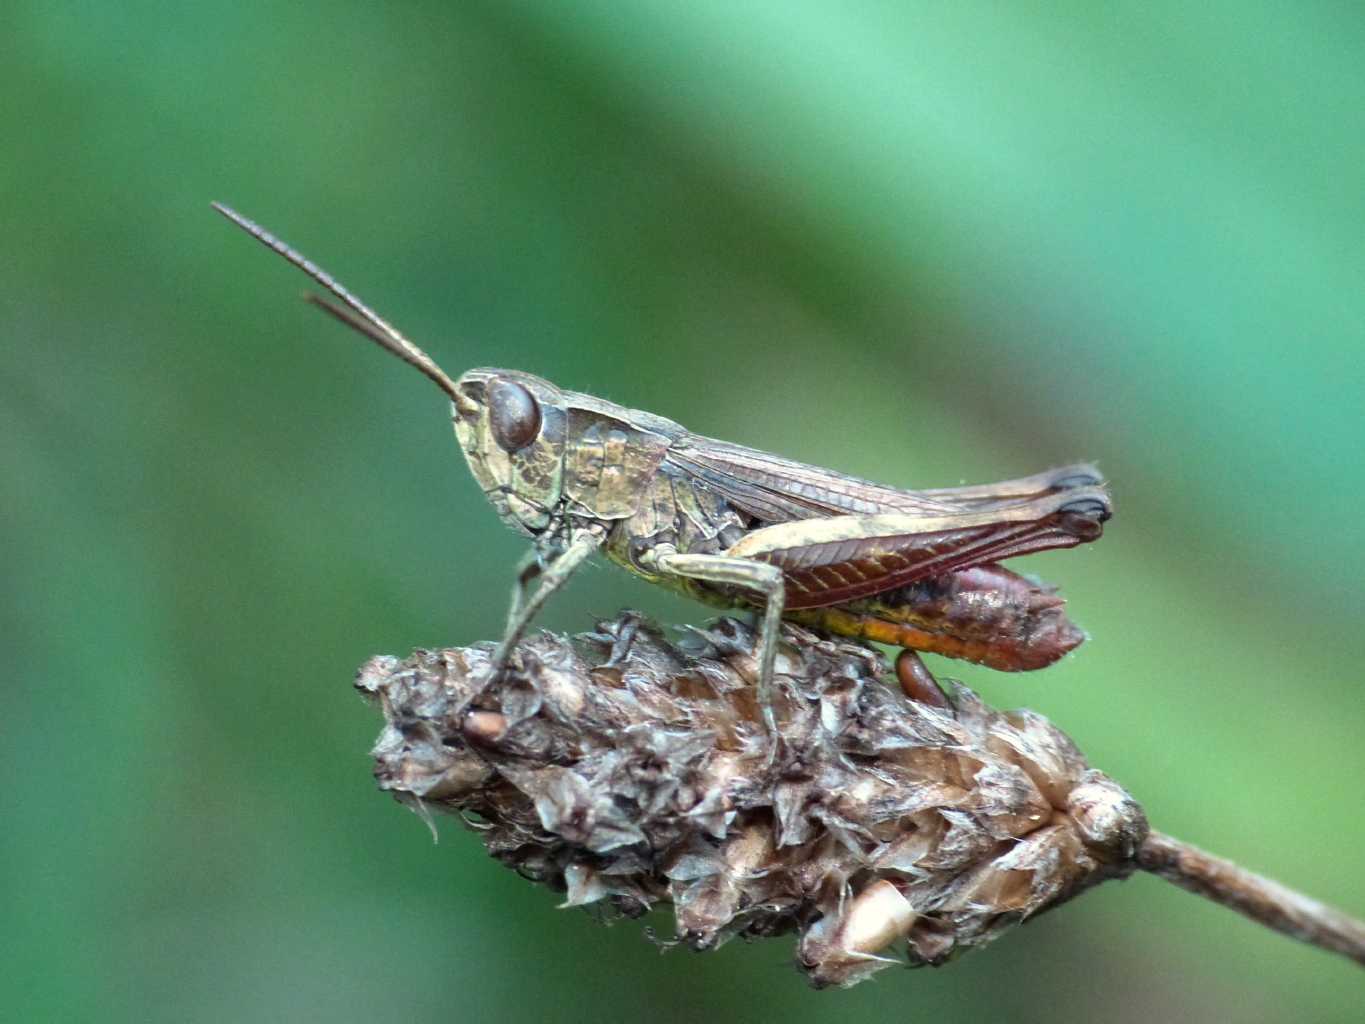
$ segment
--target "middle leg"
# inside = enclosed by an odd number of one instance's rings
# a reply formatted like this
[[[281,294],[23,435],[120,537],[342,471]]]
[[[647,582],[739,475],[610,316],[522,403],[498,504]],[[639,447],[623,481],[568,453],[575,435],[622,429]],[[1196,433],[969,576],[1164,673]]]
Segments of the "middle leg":
[[[735,586],[761,594],[765,599],[758,650],[759,672],[757,695],[769,736],[776,738],[776,722],[772,706],[772,679],[780,634],[780,625],[784,607],[785,589],[781,570],[774,566],[739,557],[705,554],[683,554],[666,550],[656,556],[655,563],[661,572],[723,585]]]

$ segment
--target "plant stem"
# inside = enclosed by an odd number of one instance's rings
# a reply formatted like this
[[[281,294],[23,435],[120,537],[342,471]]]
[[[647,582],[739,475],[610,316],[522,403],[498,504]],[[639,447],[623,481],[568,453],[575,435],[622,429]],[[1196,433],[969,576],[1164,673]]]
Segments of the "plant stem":
[[[1365,923],[1309,897],[1162,833],[1153,830],[1142,844],[1136,859],[1139,867],[1187,890],[1229,907],[1262,924],[1291,937],[1343,955],[1365,966]]]

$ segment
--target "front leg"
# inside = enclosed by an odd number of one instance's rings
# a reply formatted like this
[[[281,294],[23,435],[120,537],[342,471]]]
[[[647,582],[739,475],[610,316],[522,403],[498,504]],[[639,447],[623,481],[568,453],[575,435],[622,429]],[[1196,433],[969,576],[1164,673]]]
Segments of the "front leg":
[[[533,554],[519,564],[513,599],[504,636],[494,654],[488,681],[496,680],[505,668],[512,650],[544,603],[603,542],[603,533],[586,529],[575,535],[567,548],[542,570]],[[525,586],[538,577],[539,585],[528,598],[525,594]]]
[[[543,571],[540,553],[534,546],[519,561],[516,566],[513,589],[505,629],[505,635],[511,631],[513,624],[519,620],[526,600],[526,592],[530,583],[540,577]]]
[[[772,679],[779,638],[780,624],[784,606],[785,588],[781,570],[774,566],[739,557],[704,554],[681,554],[665,548],[653,557],[654,566],[661,572],[722,585],[736,586],[761,594],[766,600],[759,641],[759,675],[757,694],[770,737],[776,737],[776,723],[772,705]]]

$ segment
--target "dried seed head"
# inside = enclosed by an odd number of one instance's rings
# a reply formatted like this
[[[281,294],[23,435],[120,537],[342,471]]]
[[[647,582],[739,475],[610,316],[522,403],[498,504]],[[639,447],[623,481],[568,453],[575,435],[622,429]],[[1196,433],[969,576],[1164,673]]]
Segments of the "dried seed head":
[[[998,713],[960,686],[948,706],[911,700],[881,681],[885,663],[869,649],[786,626],[774,701],[781,738],[773,754],[751,686],[753,633],[745,624],[726,618],[672,646],[655,629],[629,614],[573,639],[544,634],[519,646],[508,673],[486,686],[492,645],[372,659],[361,671],[356,686],[383,709],[386,725],[373,751],[378,784],[412,806],[472,816],[490,855],[565,895],[564,905],[597,904],[631,917],[657,904],[672,904],[679,940],[703,950],[733,938],[799,932],[798,962],[816,985],[851,985],[895,961],[883,953],[901,939],[910,964],[939,964],[1105,878],[1126,875],[1148,827],[1141,809],[1120,787],[1088,765],[1072,742],[1036,713]]]

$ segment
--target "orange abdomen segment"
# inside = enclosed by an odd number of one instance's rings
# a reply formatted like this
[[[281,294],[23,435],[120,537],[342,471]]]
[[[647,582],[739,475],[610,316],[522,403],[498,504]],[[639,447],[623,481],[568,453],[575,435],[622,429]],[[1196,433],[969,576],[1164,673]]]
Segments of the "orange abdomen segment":
[[[1052,590],[992,563],[927,579],[877,595],[834,606],[793,610],[785,618],[837,634],[935,653],[1005,671],[1026,671],[1048,666],[1081,644],[1086,635],[1065,616],[1064,601]]]

